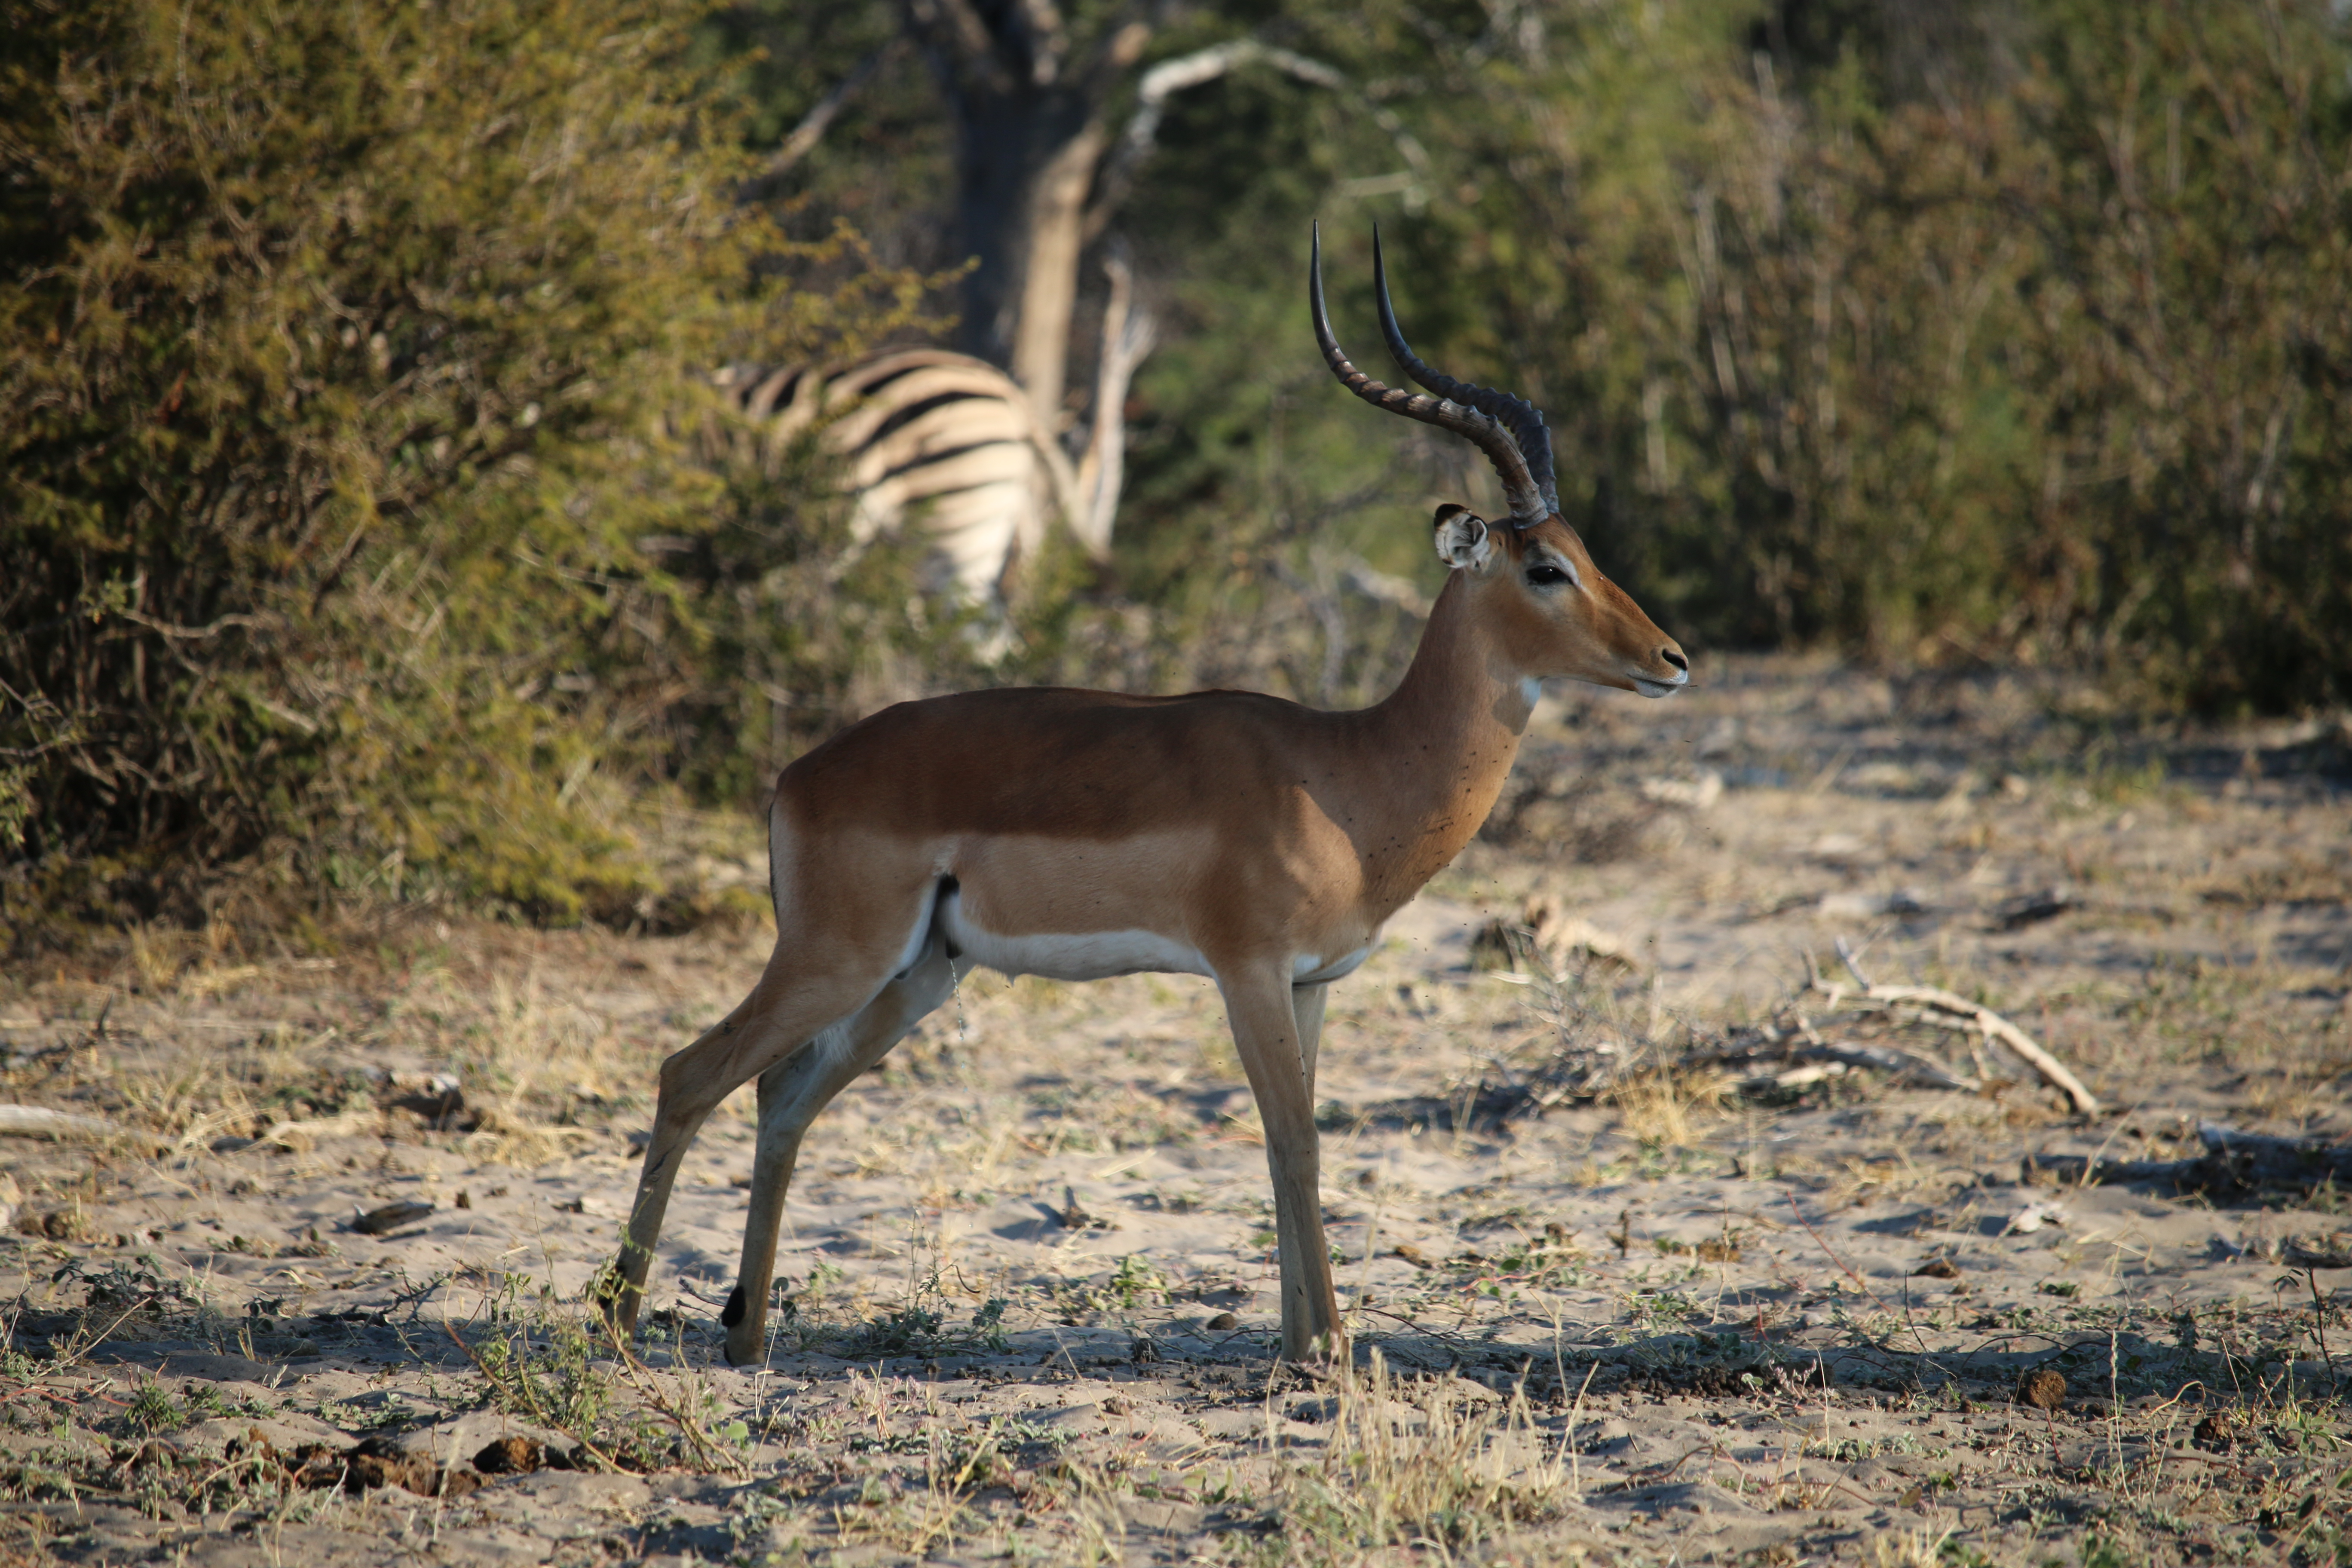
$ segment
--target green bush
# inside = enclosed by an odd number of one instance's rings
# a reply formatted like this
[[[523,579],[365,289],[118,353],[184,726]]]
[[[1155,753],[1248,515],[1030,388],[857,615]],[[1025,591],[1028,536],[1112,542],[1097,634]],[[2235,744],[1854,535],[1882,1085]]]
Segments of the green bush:
[[[2215,710],[2294,710],[2352,699],[2352,501],[2344,425],[2352,342],[2352,51],[2341,25],[2307,7],[2260,12],[2066,3],[2040,9],[2013,82],[1952,105],[1844,105],[1818,91],[1806,117],[1779,114],[1786,170],[1771,169],[1770,107],[1748,108],[1757,128],[1719,161],[1729,276],[1698,312],[1705,342],[1738,343],[1756,321],[1779,352],[1744,363],[1761,386],[1717,398],[1707,441],[1748,484],[1733,508],[1757,597],[1790,626],[1903,661],[2018,656],[2096,668],[2137,698]],[[1742,422],[1797,428],[1777,475],[1744,449]],[[1761,222],[1767,201],[1790,215],[1777,226]]]
[[[626,910],[650,886],[612,784],[679,763],[663,722],[678,684],[677,653],[711,643],[709,588],[664,568],[676,542],[703,540],[751,510],[821,542],[831,512],[813,484],[782,501],[688,450],[709,367],[746,351],[775,355],[852,344],[909,317],[922,280],[872,269],[849,241],[794,248],[732,197],[736,139],[677,58],[674,9],[644,0],[386,0],[259,9],[151,0],[34,0],[0,39],[0,933],[74,910],[100,918],[192,912],[227,866],[272,868],[280,882],[461,896],[555,920]]]
[[[2095,674],[2147,707],[2294,711],[2352,697],[2352,25],[2317,0],[2259,8],[2078,0],[1923,7],[1601,4],[1444,8],[1296,0],[1262,22],[1258,34],[1336,68],[1337,89],[1252,67],[1173,96],[1120,226],[1135,244],[1170,330],[1139,376],[1118,550],[1125,584],[1181,635],[1166,677],[1268,685],[1314,702],[1374,696],[1391,663],[1390,612],[1349,584],[1352,556],[1435,586],[1417,519],[1437,500],[1492,504],[1475,464],[1340,395],[1312,352],[1301,299],[1307,224],[1319,216],[1339,334],[1372,373],[1388,376],[1364,289],[1371,222],[1384,224],[1400,310],[1417,348],[1454,373],[1521,391],[1549,411],[1567,509],[1604,565],[1698,654],[1727,647],[1829,645],[1890,666],[2034,661]],[[856,136],[837,136],[811,190],[892,178]],[[1172,52],[1237,30],[1209,16]],[[1425,163],[1408,157],[1379,116],[1413,134]]]
[[[2036,260],[2021,291],[2021,373],[2043,468],[2028,569],[2074,615],[2079,637],[2147,690],[2219,710],[2285,710],[2352,701],[2352,23],[2340,6],[2201,7],[2172,0],[2145,7],[2065,1],[2053,5],[2043,47],[2017,95],[2021,136],[2034,153],[2001,193]]]
[[[2212,710],[2291,710],[2352,700],[2352,34],[2320,5],[2254,10],[2062,0],[2021,8],[1958,7],[1951,26],[2000,36],[1985,60],[1947,60],[1936,91],[1917,90],[1858,34],[1831,42],[1812,62],[1748,47],[1747,10],[1701,7],[1662,19],[1603,5],[1529,57],[1501,49],[1462,72],[1437,134],[1463,183],[1402,236],[1414,276],[1452,278],[1430,345],[1531,392],[1554,411],[1565,502],[1653,610],[1695,641],[1738,645],[1830,642],[1894,664],[2021,658],[2096,668],[2141,698]]]

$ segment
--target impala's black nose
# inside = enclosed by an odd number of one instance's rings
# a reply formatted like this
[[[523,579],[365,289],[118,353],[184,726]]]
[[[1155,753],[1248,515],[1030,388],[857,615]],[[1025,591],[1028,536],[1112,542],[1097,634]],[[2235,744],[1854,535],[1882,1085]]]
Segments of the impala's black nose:
[[[1661,657],[1668,663],[1676,668],[1688,672],[1687,659],[1679,652],[1672,648],[1661,649]]]

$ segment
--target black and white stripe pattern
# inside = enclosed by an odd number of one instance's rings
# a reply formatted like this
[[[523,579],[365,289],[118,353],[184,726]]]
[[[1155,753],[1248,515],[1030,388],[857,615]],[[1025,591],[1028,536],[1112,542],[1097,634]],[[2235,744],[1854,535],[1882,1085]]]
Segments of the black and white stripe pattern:
[[[915,521],[932,540],[940,586],[952,584],[978,601],[997,598],[1008,570],[1041,546],[1052,519],[1078,520],[1078,476],[1053,434],[1045,427],[1021,387],[1005,373],[974,357],[934,348],[900,348],[842,365],[730,368],[716,379],[772,454],[823,420],[817,440],[845,463],[846,481],[856,494],[855,535],[862,542]]]

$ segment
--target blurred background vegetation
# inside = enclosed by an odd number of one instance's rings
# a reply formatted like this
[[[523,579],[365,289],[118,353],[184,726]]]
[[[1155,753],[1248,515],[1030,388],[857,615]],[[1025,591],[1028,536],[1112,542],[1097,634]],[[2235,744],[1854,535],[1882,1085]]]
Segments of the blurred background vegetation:
[[[1433,361],[1548,408],[1568,511],[1603,564],[1693,650],[1828,645],[1892,666],[2039,663],[2092,669],[2138,707],[2223,713],[2339,705],[2352,689],[2352,33],[2326,0],[2208,7],[2169,0],[748,0],[715,10],[637,0],[370,0],[294,9],[206,0],[27,0],[0,46],[0,942],[23,949],[89,926],[355,897],[457,900],[538,919],[676,924],[708,912],[704,886],[660,863],[656,821],[757,805],[775,767],[845,721],[896,698],[985,681],[1255,685],[1327,706],[1372,699],[1399,673],[1438,574],[1423,526],[1434,500],[1494,500],[1468,449],[1359,405],[1329,384],[1303,321],[1305,233],[1323,219],[1341,339],[1373,367],[1368,239],[1384,226],[1406,328]],[[1004,616],[919,587],[919,541],[854,548],[842,479],[813,447],[762,465],[712,439],[720,365],[846,357],[887,342],[950,342],[1003,366],[1081,440],[1111,253],[1127,257],[1160,334],[1124,405],[1128,477],[1107,566],[1067,546],[1026,563]]]

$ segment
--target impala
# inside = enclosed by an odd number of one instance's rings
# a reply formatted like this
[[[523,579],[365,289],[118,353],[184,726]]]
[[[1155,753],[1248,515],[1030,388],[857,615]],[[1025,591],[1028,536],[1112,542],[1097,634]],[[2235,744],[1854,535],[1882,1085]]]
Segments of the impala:
[[[782,1205],[803,1133],[824,1105],[950,994],[960,963],[1074,981],[1149,971],[1202,974],[1216,982],[1264,1126],[1278,1231],[1282,1356],[1297,1361],[1345,1351],[1321,1213],[1313,1089],[1326,990],[1373,952],[1384,922],[1469,841],[1496,801],[1545,679],[1565,678],[1663,698],[1688,682],[1684,654],[1605,576],[1559,513],[1548,431],[1530,404],[1439,374],[1412,355],[1395,322],[1375,235],[1375,289],[1388,348],[1426,395],[1384,386],[1351,364],[1332,336],[1323,303],[1318,237],[1310,270],[1310,310],[1322,354],[1344,386],[1376,406],[1465,436],[1498,472],[1511,515],[1493,525],[1456,504],[1437,509],[1434,548],[1451,570],[1407,673],[1390,698],[1360,712],[1324,712],[1245,691],[1143,697],[1064,689],[983,690],[898,704],[851,726],[782,771],[769,819],[777,942],[760,981],[732,1013],[661,1066],[656,1118],[621,1255],[600,1289],[616,1328],[633,1325],[680,1158],[707,1117],[735,1088],[758,1079],[758,1130],[740,1275],[721,1315],[730,1363],[760,1359]]]

